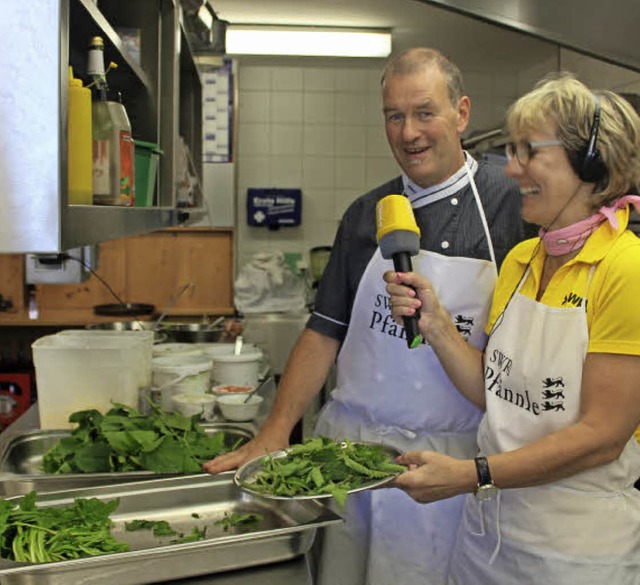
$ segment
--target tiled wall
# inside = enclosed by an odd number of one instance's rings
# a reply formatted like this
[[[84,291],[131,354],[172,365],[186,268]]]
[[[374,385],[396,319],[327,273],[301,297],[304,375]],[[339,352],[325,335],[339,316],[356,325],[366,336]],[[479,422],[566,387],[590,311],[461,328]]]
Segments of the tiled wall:
[[[254,252],[270,249],[301,253],[304,257],[312,246],[331,244],[340,218],[349,203],[359,195],[388,178],[398,174],[397,166],[388,151],[382,121],[379,81],[382,60],[341,62],[308,60],[303,66],[296,61],[287,61],[264,58],[262,62],[238,63],[239,113],[237,153],[238,217],[238,261],[241,266]],[[301,226],[271,231],[246,225],[245,198],[249,187],[293,187],[303,189],[303,213]]]
[[[399,170],[389,150],[384,133],[379,82],[382,61],[351,59],[292,59],[269,57],[253,57],[238,60],[237,196],[236,269],[240,268],[255,252],[277,250],[287,253],[299,253],[308,261],[308,251],[312,246],[331,244],[340,218],[349,203],[361,194],[398,174]],[[572,70],[590,85],[631,92],[640,92],[640,75],[540,42],[538,58],[531,62],[531,44],[527,45],[526,65],[518,66],[518,51],[484,67],[467,70],[460,64],[472,103],[472,121],[466,134],[500,127],[506,108],[516,97],[529,90],[536,81],[548,72],[560,69]],[[303,195],[302,226],[271,231],[266,228],[248,227],[246,220],[246,190],[251,187],[278,187],[301,188]]]

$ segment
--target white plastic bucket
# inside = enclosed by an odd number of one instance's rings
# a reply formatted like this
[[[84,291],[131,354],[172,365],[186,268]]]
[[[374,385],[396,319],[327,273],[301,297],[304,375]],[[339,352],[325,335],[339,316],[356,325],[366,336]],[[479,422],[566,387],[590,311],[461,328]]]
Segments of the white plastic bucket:
[[[174,405],[172,400],[173,394],[184,393],[204,393],[208,390],[212,364],[210,359],[206,356],[189,356],[177,355],[169,357],[158,357],[152,359],[152,374],[153,386],[156,394],[159,390],[161,397],[161,409],[168,411],[173,410]]]
[[[219,356],[233,355],[235,347],[235,343],[223,343],[220,342],[216,343],[206,343],[196,344],[199,350],[213,359]],[[261,350],[253,344],[249,343],[243,343],[241,354],[248,354]]]
[[[231,385],[257,387],[263,356],[262,352],[254,348],[246,351],[244,346],[239,356],[232,353],[213,356],[212,380],[215,385]]]

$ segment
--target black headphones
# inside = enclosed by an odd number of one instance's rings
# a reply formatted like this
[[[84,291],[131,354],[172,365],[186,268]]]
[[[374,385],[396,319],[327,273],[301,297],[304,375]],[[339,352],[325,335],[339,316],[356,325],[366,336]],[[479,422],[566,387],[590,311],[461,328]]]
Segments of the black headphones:
[[[597,96],[594,96],[595,104],[595,109],[591,127],[590,135],[587,144],[577,151],[569,153],[569,159],[572,166],[578,177],[583,181],[589,183],[598,183],[607,177],[608,172],[606,167],[596,146],[600,121],[601,111],[600,101]]]

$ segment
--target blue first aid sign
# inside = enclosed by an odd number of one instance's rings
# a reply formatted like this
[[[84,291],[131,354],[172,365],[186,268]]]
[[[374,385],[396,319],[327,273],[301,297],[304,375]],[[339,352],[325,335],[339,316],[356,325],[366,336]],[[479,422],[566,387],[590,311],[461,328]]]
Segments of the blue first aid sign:
[[[301,222],[302,194],[300,189],[266,188],[248,188],[247,193],[247,221],[249,226],[264,226],[274,229],[284,226],[299,226]]]

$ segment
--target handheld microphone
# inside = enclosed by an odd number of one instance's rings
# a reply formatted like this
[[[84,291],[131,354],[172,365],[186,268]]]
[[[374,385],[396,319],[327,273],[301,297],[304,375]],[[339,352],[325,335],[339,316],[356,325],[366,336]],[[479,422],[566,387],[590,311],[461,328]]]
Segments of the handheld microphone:
[[[377,228],[376,239],[381,251],[383,258],[393,260],[395,272],[412,272],[412,264],[411,257],[419,253],[420,230],[417,226],[411,205],[407,197],[400,195],[392,194],[381,199],[376,206],[376,222]],[[418,325],[420,314],[418,309],[413,316],[404,316],[403,320],[407,339],[407,344],[410,349],[416,348],[421,344],[422,340]]]

